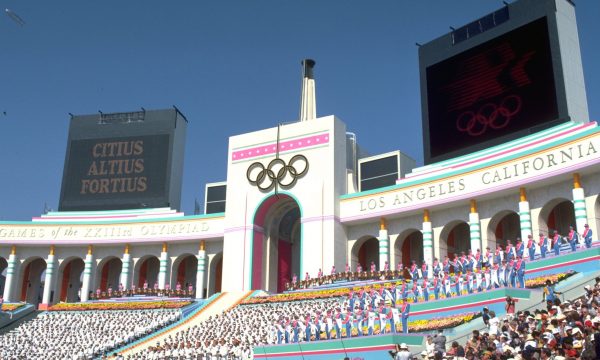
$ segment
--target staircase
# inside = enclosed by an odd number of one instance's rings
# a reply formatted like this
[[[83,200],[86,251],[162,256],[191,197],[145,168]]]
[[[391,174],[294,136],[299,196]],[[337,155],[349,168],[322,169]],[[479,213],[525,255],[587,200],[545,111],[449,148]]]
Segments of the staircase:
[[[166,331],[157,333],[149,336],[142,341],[137,343],[133,346],[118,352],[124,356],[131,355],[139,353],[168,337],[168,336],[187,329],[196,325],[204,321],[210,317],[221,313],[237,305],[243,300],[249,296],[252,292],[226,292],[219,295],[202,309],[197,313],[185,321],[180,323]]]

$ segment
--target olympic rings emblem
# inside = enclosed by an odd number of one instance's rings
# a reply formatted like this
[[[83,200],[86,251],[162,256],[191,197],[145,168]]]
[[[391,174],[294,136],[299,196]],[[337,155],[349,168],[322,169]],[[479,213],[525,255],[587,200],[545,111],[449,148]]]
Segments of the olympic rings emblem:
[[[294,155],[290,160],[288,164],[281,158],[276,158],[270,161],[266,167],[260,162],[255,162],[250,165],[247,170],[247,178],[251,185],[257,186],[260,190],[265,191],[269,190],[277,184],[283,188],[289,188],[295,185],[298,179],[305,175],[309,167],[308,159],[303,155]],[[294,165],[303,165],[297,169]]]
[[[493,103],[488,103],[481,106],[477,112],[471,111],[465,111],[458,116],[456,122],[456,128],[461,132],[465,132],[472,136],[479,136],[485,133],[489,128],[496,130],[506,127],[514,116],[520,112],[522,105],[522,101],[520,97],[516,95],[511,95],[504,98],[501,102],[499,106]]]

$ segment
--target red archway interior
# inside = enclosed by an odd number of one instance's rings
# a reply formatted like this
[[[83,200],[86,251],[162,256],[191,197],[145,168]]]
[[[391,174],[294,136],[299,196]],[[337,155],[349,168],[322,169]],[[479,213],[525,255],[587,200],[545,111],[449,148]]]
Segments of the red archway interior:
[[[70,261],[65,267],[64,272],[63,270],[63,275],[61,283],[61,290],[60,299],[61,301],[66,302],[67,298],[67,294],[69,281],[70,277],[72,261]]]
[[[189,257],[185,257],[180,263],[178,267],[176,283],[179,283],[182,287],[186,284],[184,284],[185,278],[185,271],[187,263],[189,259]]]
[[[138,284],[138,288],[143,288],[145,281],[146,283],[147,275],[147,263],[148,263],[147,259],[141,264],[140,268]]]
[[[223,258],[219,259],[215,267],[215,292],[221,292],[222,274],[222,259]]]
[[[21,300],[22,302],[26,301],[27,291],[28,290],[29,278],[31,263],[31,261],[26,267],[24,273],[24,275],[21,290]]]
[[[109,263],[112,261],[107,261],[109,262],[105,263],[102,269],[101,278],[100,287],[102,291],[107,291],[108,274],[109,270]]]

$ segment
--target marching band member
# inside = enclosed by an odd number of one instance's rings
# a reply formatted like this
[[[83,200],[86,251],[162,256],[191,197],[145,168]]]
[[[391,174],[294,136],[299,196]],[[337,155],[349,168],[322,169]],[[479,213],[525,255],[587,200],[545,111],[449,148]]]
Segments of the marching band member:
[[[585,224],[584,227],[584,231],[582,235],[582,236],[584,239],[585,247],[587,248],[591,248],[592,238],[592,230],[590,229],[588,224]]]
[[[494,264],[498,264],[499,266],[501,265],[503,260],[504,260],[504,252],[500,244],[498,244],[495,251],[494,262]]]
[[[470,294],[474,293],[473,292],[473,276],[471,272],[471,268],[467,269],[466,277],[466,282],[467,292]]]
[[[445,256],[442,266],[443,273],[448,274],[449,274],[450,270],[450,264],[451,266],[448,256]]]
[[[517,242],[515,247],[515,251],[516,257],[523,257],[524,253],[524,245],[521,239],[519,238],[517,238]]]
[[[507,265],[507,280],[508,286],[512,287],[516,287],[516,279],[515,264],[514,259],[515,258],[511,259]]]
[[[499,276],[500,266],[496,263],[494,264],[493,265],[491,271],[491,285],[495,286],[493,287],[495,288],[499,288],[500,286]]]
[[[433,265],[432,264],[433,277],[439,277],[442,270],[441,264],[439,262],[437,258],[434,258]]]
[[[506,286],[507,284],[506,280],[507,278],[507,266],[506,261],[503,260],[499,269],[498,276],[500,286]]]
[[[483,279],[482,272],[477,270],[476,268],[475,273],[476,288],[478,292],[481,292],[483,288],[482,285]]]
[[[534,239],[533,241],[533,236],[534,235],[530,234],[528,236],[528,241],[527,246],[529,257],[530,260],[534,260],[535,256],[536,245]]]
[[[424,279],[428,278],[428,270],[427,263],[424,261],[422,264],[420,271],[420,275],[419,273],[421,279],[426,278]]]
[[[484,256],[482,265],[488,268],[494,263],[493,258],[494,257],[492,251],[491,253],[490,248],[489,245],[486,249]]]
[[[451,296],[451,282],[449,276],[447,272],[445,272],[443,281],[444,291],[446,298],[450,298]]]
[[[507,244],[505,250],[505,258],[508,263],[509,261],[515,257],[515,252],[510,240],[506,239]]]
[[[401,316],[402,328],[402,332],[406,334],[408,333],[408,320],[410,309],[410,305],[405,297],[403,304],[401,308]]]
[[[544,234],[540,232],[539,235],[539,243],[538,243],[540,248],[541,258],[545,258],[547,250],[548,250],[548,239]]]
[[[561,240],[560,235],[559,235],[557,230],[554,230],[553,236],[552,239],[552,248],[554,251],[554,253],[557,257],[560,253]]]
[[[568,242],[571,247],[572,252],[575,252],[577,247],[577,245],[579,242],[579,237],[578,233],[574,230],[573,226],[570,226],[569,229],[568,237],[567,238]]]
[[[516,263],[514,268],[516,272],[516,276],[518,280],[518,287],[520,288],[524,288],[525,286],[524,280],[525,272],[525,263],[521,257],[519,257]]]

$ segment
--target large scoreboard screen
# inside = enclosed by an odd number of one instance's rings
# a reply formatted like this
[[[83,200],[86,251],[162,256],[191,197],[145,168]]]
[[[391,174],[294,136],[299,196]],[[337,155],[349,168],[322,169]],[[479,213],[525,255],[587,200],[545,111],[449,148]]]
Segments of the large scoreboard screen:
[[[443,158],[445,154],[457,154],[462,150],[498,138],[503,138],[556,120],[559,116],[547,18],[543,17],[430,66],[426,67],[426,85],[428,121],[429,158]]]
[[[185,122],[176,110],[157,110],[141,112],[74,116],[71,121],[59,209],[65,211],[108,210],[167,207],[177,209],[180,204],[181,178],[183,162],[183,145],[185,134]]]

